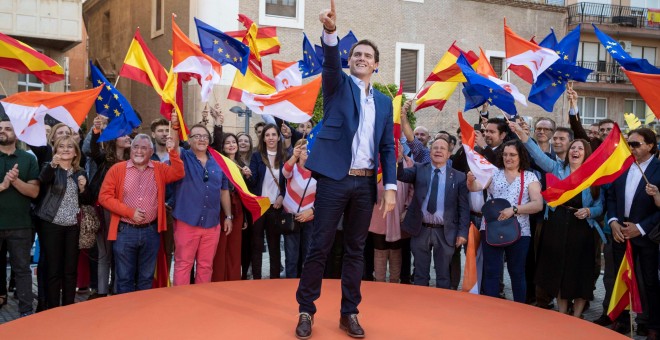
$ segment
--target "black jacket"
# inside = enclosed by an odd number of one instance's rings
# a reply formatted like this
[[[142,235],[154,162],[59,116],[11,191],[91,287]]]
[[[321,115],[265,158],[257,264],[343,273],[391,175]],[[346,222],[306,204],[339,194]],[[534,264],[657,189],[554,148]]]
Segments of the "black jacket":
[[[42,168],[39,178],[41,189],[45,193],[37,206],[36,215],[43,220],[51,222],[55,217],[60,206],[62,200],[66,191],[67,171],[59,167],[54,168],[47,162]],[[91,199],[88,194],[90,190],[85,190],[82,194],[79,192],[78,200],[80,204],[92,204]],[[77,187],[78,177],[82,175],[86,177],[84,169],[80,169],[71,175]]]

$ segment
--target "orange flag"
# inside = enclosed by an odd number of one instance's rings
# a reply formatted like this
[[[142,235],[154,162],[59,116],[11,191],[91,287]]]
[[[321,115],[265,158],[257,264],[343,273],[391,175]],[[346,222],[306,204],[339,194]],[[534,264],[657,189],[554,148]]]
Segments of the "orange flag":
[[[656,74],[648,74],[624,70],[625,73],[656,117],[660,119],[660,90],[660,75]]]
[[[468,239],[467,244],[466,259],[464,271],[464,277],[462,287],[462,291],[474,294],[479,294],[480,292],[481,276],[483,263],[483,257],[480,245],[480,233],[473,223],[470,223]]]

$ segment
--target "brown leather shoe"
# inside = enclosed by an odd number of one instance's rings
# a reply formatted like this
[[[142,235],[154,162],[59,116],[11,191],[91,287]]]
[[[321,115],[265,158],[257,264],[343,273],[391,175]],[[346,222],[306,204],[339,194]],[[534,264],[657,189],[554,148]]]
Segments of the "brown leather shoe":
[[[350,337],[357,338],[365,338],[365,333],[363,329],[360,325],[357,318],[357,314],[349,314],[347,315],[341,315],[340,319],[340,323],[339,325],[340,329],[345,330]]]
[[[303,312],[299,314],[299,320],[295,332],[297,338],[303,340],[311,338],[313,321],[313,316],[308,313]]]

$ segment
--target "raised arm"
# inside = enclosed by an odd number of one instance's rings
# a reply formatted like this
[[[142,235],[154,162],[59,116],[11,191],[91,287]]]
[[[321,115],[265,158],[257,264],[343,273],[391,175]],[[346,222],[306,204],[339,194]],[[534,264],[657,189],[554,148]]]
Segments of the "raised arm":
[[[529,153],[539,167],[546,172],[552,172],[556,174],[559,167],[562,166],[561,162],[552,159],[546,155],[534,141],[530,139],[519,124],[515,122],[510,122],[509,125],[510,129],[516,133],[525,146]]]

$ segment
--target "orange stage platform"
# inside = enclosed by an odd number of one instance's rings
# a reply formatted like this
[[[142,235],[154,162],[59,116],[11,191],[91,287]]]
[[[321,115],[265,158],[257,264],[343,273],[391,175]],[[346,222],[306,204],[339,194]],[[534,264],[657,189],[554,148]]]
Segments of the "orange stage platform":
[[[244,339],[295,339],[294,332],[297,320],[297,305],[294,294],[299,280],[264,280],[260,281],[240,281],[158,289],[98,299],[44,312],[10,322],[0,326],[0,339]],[[370,282],[363,282],[360,322],[365,329],[366,337],[372,339],[624,339],[622,335],[589,322],[550,311],[499,299],[440,289]],[[313,329],[313,339],[350,339],[338,326],[341,290],[339,280],[325,280]]]

